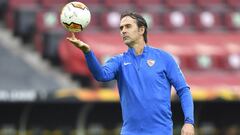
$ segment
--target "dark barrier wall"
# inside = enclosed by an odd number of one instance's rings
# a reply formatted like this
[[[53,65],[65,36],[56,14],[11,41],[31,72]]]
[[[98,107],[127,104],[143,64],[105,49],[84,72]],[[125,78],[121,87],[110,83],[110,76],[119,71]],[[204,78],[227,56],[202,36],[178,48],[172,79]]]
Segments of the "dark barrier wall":
[[[119,103],[81,103],[77,102],[61,103],[0,103],[0,135],[13,135],[18,133],[16,132],[21,132],[27,135],[71,135],[79,134],[88,135],[92,135],[96,134],[101,135],[115,135],[119,134],[122,122],[121,117],[121,109]],[[240,125],[240,119],[239,115],[240,113],[239,102],[225,102],[218,101],[214,102],[195,102],[195,108],[196,132],[216,132],[226,134],[229,132],[233,132],[236,127],[236,131]],[[179,102],[173,102],[172,105],[174,125],[174,133],[179,135],[181,128],[183,119],[182,115],[182,111]],[[207,127],[209,131],[205,131]]]

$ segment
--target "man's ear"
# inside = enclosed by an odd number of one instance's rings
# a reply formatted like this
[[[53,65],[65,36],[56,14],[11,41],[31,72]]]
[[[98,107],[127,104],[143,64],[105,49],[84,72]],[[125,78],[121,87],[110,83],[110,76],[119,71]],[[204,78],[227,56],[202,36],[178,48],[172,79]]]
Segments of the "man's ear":
[[[142,26],[139,28],[139,32],[141,32],[141,34],[144,34],[145,30],[145,27]]]

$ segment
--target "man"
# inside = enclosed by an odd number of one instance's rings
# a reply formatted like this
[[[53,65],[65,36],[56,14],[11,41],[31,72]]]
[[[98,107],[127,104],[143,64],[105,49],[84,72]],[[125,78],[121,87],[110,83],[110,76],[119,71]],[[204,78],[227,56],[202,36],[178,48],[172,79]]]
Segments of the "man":
[[[183,135],[193,135],[194,131],[193,102],[189,87],[188,87],[181,71],[171,55],[160,49],[153,48],[146,44],[147,42],[147,23],[143,17],[134,13],[126,13],[121,16],[120,27],[120,32],[124,42],[127,45],[129,49],[125,52],[112,58],[102,66],[99,63],[89,45],[77,39],[73,32],[71,37],[66,38],[77,47],[82,50],[86,58],[88,66],[95,79],[99,81],[109,81],[115,79],[117,80],[122,110],[123,122],[123,126],[121,131],[121,135],[169,135],[173,134],[173,126],[171,108],[171,86],[174,86],[180,99],[185,118],[183,127],[181,133]]]

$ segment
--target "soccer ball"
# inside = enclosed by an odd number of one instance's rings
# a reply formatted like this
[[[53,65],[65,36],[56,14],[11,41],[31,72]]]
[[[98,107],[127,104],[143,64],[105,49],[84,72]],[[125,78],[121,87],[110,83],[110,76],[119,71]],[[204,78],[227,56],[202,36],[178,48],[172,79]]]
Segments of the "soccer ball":
[[[86,28],[90,22],[91,18],[91,15],[89,10],[87,6],[84,4],[80,2],[71,2],[67,4],[62,8],[62,9],[60,17],[61,24],[69,31],[72,32],[79,32]]]

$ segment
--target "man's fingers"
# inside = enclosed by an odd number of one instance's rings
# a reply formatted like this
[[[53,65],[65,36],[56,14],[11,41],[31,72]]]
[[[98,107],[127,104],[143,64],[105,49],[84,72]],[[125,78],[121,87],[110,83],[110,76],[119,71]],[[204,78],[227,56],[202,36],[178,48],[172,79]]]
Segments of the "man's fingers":
[[[74,40],[72,37],[68,37],[66,38],[68,41],[75,42],[75,38]]]
[[[68,37],[66,39],[71,42],[74,42],[72,38]]]
[[[90,51],[90,47],[85,43],[75,37],[74,33],[72,33],[72,37],[67,37],[65,38],[75,46],[78,48],[79,48],[84,52],[89,52]]]
[[[76,39],[74,38],[76,38],[74,32],[71,32],[72,36],[72,38]]]
[[[74,42],[74,40],[76,40],[75,34],[72,32],[71,33],[72,36],[71,37],[67,37],[66,39],[72,42]]]
[[[194,135],[194,133],[190,132],[183,131],[182,130],[181,135]]]
[[[185,131],[184,129],[182,130],[181,131],[181,135],[194,135],[194,132],[189,131]]]
[[[71,37],[67,37],[66,39],[74,45],[79,47],[83,45],[81,44],[82,42],[78,40],[74,39]]]

